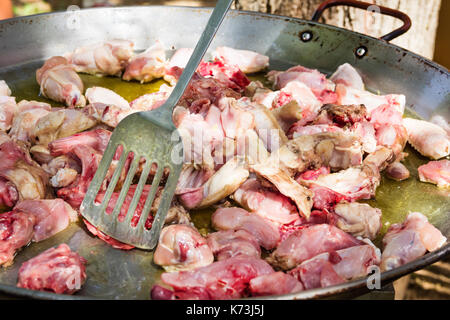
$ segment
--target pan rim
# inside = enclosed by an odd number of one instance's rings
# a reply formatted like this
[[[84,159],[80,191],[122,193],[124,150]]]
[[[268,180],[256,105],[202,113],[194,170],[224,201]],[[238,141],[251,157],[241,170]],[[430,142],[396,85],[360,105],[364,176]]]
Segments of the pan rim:
[[[441,65],[417,54],[391,43],[357,32],[343,28],[302,19],[271,14],[240,10],[230,10],[230,14],[251,16],[282,20],[306,25],[324,27],[338,32],[342,32],[356,35],[363,39],[367,39],[384,45],[388,48],[399,50],[426,63],[428,66],[440,71],[449,77],[450,73],[448,69]],[[390,282],[407,274],[425,267],[450,255],[450,243],[441,248],[409,263],[395,269],[381,273],[381,282]],[[267,300],[276,299],[299,299],[326,298],[336,294],[350,292],[363,287],[366,282],[366,278],[356,280],[347,282],[340,285],[324,288],[309,290],[294,294],[260,297]],[[77,295],[67,295],[31,290],[20,288],[10,285],[0,284],[0,291],[5,293],[24,298],[31,298],[55,300],[103,300],[105,299],[93,296]],[[13,25],[33,18],[50,15],[54,16],[67,14],[67,11],[56,11],[58,12],[45,13],[22,17],[11,18],[0,22],[0,24],[8,24]],[[212,10],[213,8],[207,7],[171,6],[155,5],[149,5],[145,7],[165,8],[169,7],[171,8],[185,10]],[[142,6],[120,6],[122,7],[104,8],[96,8],[82,9],[86,11],[112,10],[116,11],[137,9],[138,8],[142,9]],[[31,60],[17,64],[27,63],[31,62]],[[11,67],[6,65],[4,68]]]

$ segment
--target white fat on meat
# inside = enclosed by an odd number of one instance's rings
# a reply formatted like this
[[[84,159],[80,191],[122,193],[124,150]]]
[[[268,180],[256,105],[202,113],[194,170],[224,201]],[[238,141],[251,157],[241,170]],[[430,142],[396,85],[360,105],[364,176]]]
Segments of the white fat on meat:
[[[113,106],[126,110],[130,109],[130,104],[125,99],[115,92],[109,89],[101,87],[92,87],[87,89],[85,95],[87,99],[90,104],[98,103],[102,103],[106,105]]]

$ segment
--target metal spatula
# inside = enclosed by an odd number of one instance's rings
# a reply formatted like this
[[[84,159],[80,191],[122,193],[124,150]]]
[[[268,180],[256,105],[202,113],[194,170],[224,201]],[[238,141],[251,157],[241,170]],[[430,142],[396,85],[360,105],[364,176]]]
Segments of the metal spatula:
[[[181,97],[230,7],[232,0],[219,0],[193,53],[176,86],[164,105],[155,110],[131,114],[122,120],[112,134],[107,148],[81,205],[82,216],[102,232],[122,242],[144,249],[153,249],[156,245],[176,188],[182,167],[182,146],[181,139],[172,120],[172,112]],[[151,168],[155,162],[158,167],[137,225],[132,226],[131,222],[134,213],[140,200]],[[108,215],[105,210],[116,186],[130,151],[133,155],[127,175],[112,212]],[[159,206],[150,230],[146,229],[145,224],[165,169],[169,173],[162,191]],[[116,168],[100,204],[96,202],[96,198],[105,178],[117,149],[120,145],[123,149]],[[135,178],[135,174],[142,159],[146,160],[125,218],[118,219],[124,201]]]

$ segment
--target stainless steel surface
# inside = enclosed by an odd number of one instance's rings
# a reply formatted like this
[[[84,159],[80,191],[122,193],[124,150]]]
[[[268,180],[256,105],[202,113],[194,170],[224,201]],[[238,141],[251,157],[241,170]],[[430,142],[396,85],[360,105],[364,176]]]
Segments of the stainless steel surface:
[[[182,157],[174,155],[174,151],[183,154],[183,146],[172,119],[173,110],[183,94],[221,24],[231,6],[232,0],[219,0],[211,15],[203,32],[188,62],[175,87],[166,102],[160,107],[152,111],[134,113],[128,116],[120,122],[111,135],[107,148],[80,207],[82,215],[94,226],[104,233],[124,243],[143,249],[154,249],[158,242],[160,233],[172,201],[177,183],[182,169]],[[131,220],[141,198],[152,164],[156,164],[158,169],[154,178],[138,223],[135,227],[131,225]],[[106,210],[128,155],[133,152],[133,159],[113,210],[111,214],[106,214]],[[109,169],[115,153],[120,145],[123,149],[122,154],[101,204],[96,204],[96,199],[101,186]],[[139,163],[143,158],[146,162],[128,210],[122,221],[118,219],[125,198],[129,191]],[[150,230],[146,229],[145,224],[165,169],[169,169],[169,174],[164,184],[161,199]]]
[[[417,55],[382,41],[346,30],[298,19],[248,12],[230,11],[210,47],[225,45],[237,48],[255,50],[271,57],[271,69],[284,69],[298,63],[330,74],[342,63],[348,62],[356,67],[370,90],[382,93],[404,93],[407,98],[407,107],[426,119],[437,113],[450,120],[450,76],[448,70]],[[212,9],[169,7],[130,7],[128,8],[94,9],[79,12],[81,29],[74,30],[67,28],[67,22],[73,13],[58,13],[15,19],[0,23],[0,77],[10,82],[14,93],[22,87],[23,79],[29,79],[43,59],[66,52],[87,43],[108,39],[123,38],[135,41],[138,49],[144,49],[157,39],[162,39],[168,48],[194,47],[210,14]],[[0,272],[0,290],[11,294],[46,299],[78,299],[94,297],[112,299],[148,299],[150,286],[157,281],[162,271],[152,263],[152,253],[139,250],[128,252],[112,249],[101,241],[89,235],[82,226],[72,225],[69,229],[41,243],[32,244],[19,253],[13,266]],[[87,267],[88,279],[81,292],[72,297],[42,292],[34,292],[14,287],[19,265],[39,252],[64,241],[90,261]],[[446,237],[450,237],[449,192],[421,183],[422,201],[419,206],[405,188],[409,184],[402,184],[401,188],[385,191],[381,185],[377,194],[382,202],[384,193],[393,192],[393,196],[404,199],[390,206],[389,200],[384,200],[383,221],[390,223],[401,221],[409,210],[422,210]],[[307,291],[292,295],[274,297],[270,299],[290,299],[351,297],[368,291],[365,278],[332,287]],[[411,263],[381,274],[382,285],[439,260],[450,253],[450,244]],[[301,34],[308,30],[312,35],[312,39],[306,43],[301,40]],[[361,59],[354,54],[362,46],[368,50]],[[22,95],[37,96],[37,92],[27,92]],[[418,163],[410,163],[413,168]],[[410,185],[409,189],[418,187]]]

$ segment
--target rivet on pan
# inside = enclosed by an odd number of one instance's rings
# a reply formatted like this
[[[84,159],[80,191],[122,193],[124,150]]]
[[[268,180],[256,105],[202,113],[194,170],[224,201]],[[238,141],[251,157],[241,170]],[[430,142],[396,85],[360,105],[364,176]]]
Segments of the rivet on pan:
[[[368,51],[366,47],[362,46],[358,48],[357,48],[355,52],[356,56],[359,58],[360,58],[364,57],[367,53],[367,51]]]
[[[307,42],[311,40],[313,36],[312,37],[312,32],[308,31],[304,31],[306,32],[301,33],[301,39],[303,42]]]

